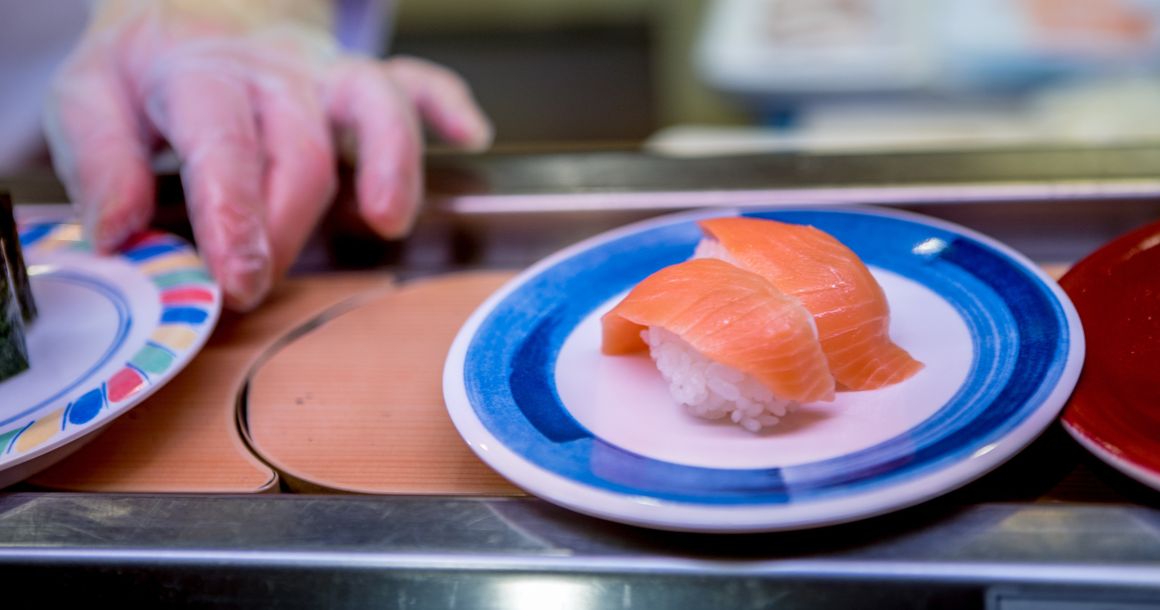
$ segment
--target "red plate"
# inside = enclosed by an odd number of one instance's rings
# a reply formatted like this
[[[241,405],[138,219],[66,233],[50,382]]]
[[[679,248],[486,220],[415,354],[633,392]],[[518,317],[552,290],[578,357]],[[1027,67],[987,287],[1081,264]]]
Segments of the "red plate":
[[[1155,222],[1116,238],[1074,266],[1060,281],[1079,313],[1087,342],[1087,357],[1078,383],[1063,416],[1064,427],[1082,444],[1113,467],[1156,489],[1160,489],[1160,222]]]

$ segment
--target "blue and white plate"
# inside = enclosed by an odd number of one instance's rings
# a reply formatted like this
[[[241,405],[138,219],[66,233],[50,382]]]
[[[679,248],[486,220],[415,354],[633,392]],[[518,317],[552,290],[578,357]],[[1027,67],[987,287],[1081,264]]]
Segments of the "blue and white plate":
[[[651,220],[597,236],[551,256],[510,281],[471,316],[453,343],[444,372],[444,392],[450,414],[461,435],[485,462],[528,492],[576,511],[620,522],[672,530],[732,532],[787,530],[851,521],[912,505],[952,490],[990,471],[1029,444],[1057,415],[1076,382],[1085,351],[1082,329],[1071,302],[1053,281],[1024,257],[998,242],[958,226],[912,214],[881,210],[777,209],[743,214],[816,226],[843,241],[867,263],[885,290],[892,311],[891,337],[927,366],[901,384],[879,390],[841,393],[833,403],[807,404],[765,433],[755,435],[735,425],[691,417],[670,398],[664,382],[647,357],[601,355],[599,317],[639,281],[660,268],[689,258],[702,234],[695,221],[723,212],[683,214]]]

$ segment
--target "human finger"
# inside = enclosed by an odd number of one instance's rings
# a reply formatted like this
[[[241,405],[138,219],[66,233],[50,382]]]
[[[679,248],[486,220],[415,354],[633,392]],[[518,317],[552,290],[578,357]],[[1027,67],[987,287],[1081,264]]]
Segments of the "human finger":
[[[162,87],[164,94],[156,97],[150,113],[181,159],[183,185],[197,243],[211,270],[222,286],[227,307],[237,310],[250,310],[264,298],[272,282],[270,245],[265,226],[263,187],[264,159],[248,83],[236,73],[212,62],[173,66]]]
[[[334,148],[330,135],[328,119],[312,83],[287,77],[270,86],[261,88],[258,93],[258,118],[266,159],[265,191],[267,204],[266,226],[272,250],[274,277],[280,277],[292,264],[333,197],[337,187]]]
[[[418,119],[407,96],[384,74],[379,64],[370,60],[350,59],[335,67],[327,96],[327,107],[330,118],[338,127],[354,134],[357,150],[356,188],[360,213],[366,222],[383,236],[391,238],[404,235],[411,227],[421,198],[422,184],[422,138]]]
[[[432,128],[439,137],[452,144],[471,150],[481,150],[490,146],[493,136],[493,127],[474,98],[470,88],[464,80],[452,70],[429,61],[410,57],[398,57],[385,62],[384,69],[408,96],[419,112],[424,122]]]
[[[146,228],[154,210],[155,181],[149,161],[150,137],[127,86],[117,73],[111,57],[100,48],[83,48],[57,73],[46,109],[44,128],[55,168],[79,214],[89,239],[97,251],[107,253],[113,251],[132,235]]]

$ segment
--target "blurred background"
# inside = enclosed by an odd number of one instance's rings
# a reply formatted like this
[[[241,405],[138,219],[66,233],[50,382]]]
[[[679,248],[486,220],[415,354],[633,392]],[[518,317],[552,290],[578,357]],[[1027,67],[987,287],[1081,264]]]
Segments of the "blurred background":
[[[395,0],[380,54],[410,54],[445,64],[464,76],[496,127],[496,152],[531,154],[430,157],[427,190],[441,196],[614,193],[764,189],[845,189],[902,185],[1003,186],[1020,181],[1041,197],[1071,190],[1098,196],[1083,206],[942,206],[937,214],[1003,239],[1042,260],[1070,261],[1116,234],[1160,215],[1155,194],[1160,187],[1160,0],[489,0]],[[652,198],[648,207],[605,201],[584,224],[575,215],[559,220],[576,203],[535,200],[536,210],[515,224],[508,215],[480,213],[455,224],[431,212],[405,252],[360,226],[348,187],[335,208],[330,250],[302,258],[301,270],[325,269],[336,259],[346,266],[375,266],[404,257],[413,265],[437,270],[448,262],[519,266],[599,230],[671,207],[709,205]],[[16,202],[60,202],[66,198],[42,157],[40,170],[6,183],[0,158],[0,190],[10,190]],[[52,74],[13,51],[15,36],[0,36],[0,65]],[[182,202],[175,158],[157,164],[171,175],[161,182],[160,202]],[[81,0],[44,0],[33,13],[54,20],[55,10]],[[1121,206],[1111,220],[1107,198],[1148,199],[1150,206]],[[687,162],[631,153],[637,149],[674,156],[721,157]],[[798,152],[739,160],[722,155],[781,151]],[[27,95],[26,116],[39,112],[39,98]],[[182,206],[168,206],[174,226],[182,219]],[[1093,230],[1092,206],[1100,208],[1100,231]],[[17,33],[29,28],[13,21],[9,29]],[[535,227],[507,235],[508,226]],[[959,198],[953,188],[939,200]],[[427,211],[453,208],[428,204]]]
[[[571,146],[644,146],[677,155],[789,148],[828,149],[989,145],[1029,141],[1102,143],[1160,136],[1160,0],[494,0],[484,3],[461,0],[399,0],[389,52],[420,55],[446,64],[463,73],[496,123],[500,149]]]
[[[702,0],[496,0],[484,3],[467,0],[399,0],[390,52],[412,54],[441,62],[458,70],[472,85],[481,104],[496,123],[498,143],[511,146],[583,141],[613,144],[643,141],[662,124],[699,112],[691,106],[717,106],[700,112],[719,114],[727,111],[697,85],[686,60],[703,7]],[[704,101],[692,101],[699,94]]]

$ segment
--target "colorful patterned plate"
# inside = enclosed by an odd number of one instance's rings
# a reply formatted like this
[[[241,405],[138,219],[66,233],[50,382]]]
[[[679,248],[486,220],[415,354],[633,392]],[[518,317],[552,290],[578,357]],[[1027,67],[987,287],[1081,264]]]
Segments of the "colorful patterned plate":
[[[779,209],[745,214],[817,226],[842,240],[870,265],[892,304],[892,337],[927,366],[902,384],[875,391],[842,392],[834,403],[805,405],[767,433],[754,435],[735,425],[692,418],[673,403],[647,356],[609,357],[599,354],[600,315],[640,280],[659,268],[689,258],[701,233],[694,220],[723,212],[663,217],[601,235],[556,254],[521,274],[483,304],[464,325],[449,354],[443,380],[448,410],[461,435],[484,461],[527,491],[574,510],[617,521],[663,529],[731,532],[797,529],[854,520],[912,505],[956,488],[984,474],[1020,451],[1054,420],[1075,383],[1085,354],[1082,330],[1072,305],[1056,284],[1025,258],[991,239],[947,223],[899,212],[831,209]]]
[[[1089,355],[1074,393],[1063,415],[1064,428],[1079,442],[1108,464],[1143,483],[1160,491],[1160,226],[1159,222],[1139,228],[1113,240],[1075,265],[1060,281],[1077,308],[1087,334]]]
[[[94,256],[76,224],[41,223],[22,227],[21,238],[40,315],[28,330],[31,369],[0,383],[0,486],[18,482],[68,455],[113,419],[131,409],[179,372],[201,348],[216,323],[221,307],[221,294],[192,247],[178,237],[156,232],[142,235],[115,257]]]

